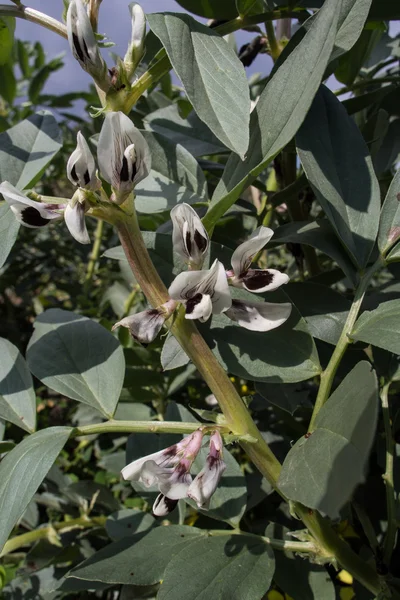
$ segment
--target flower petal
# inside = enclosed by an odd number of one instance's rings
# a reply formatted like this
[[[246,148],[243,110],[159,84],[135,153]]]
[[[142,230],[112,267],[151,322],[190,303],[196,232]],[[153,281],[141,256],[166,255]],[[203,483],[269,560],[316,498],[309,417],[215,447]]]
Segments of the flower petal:
[[[210,270],[185,272],[179,274],[172,283],[169,289],[170,296],[174,299],[185,303],[189,300],[193,298],[198,294],[210,296],[212,304],[212,313],[218,314],[228,309],[231,305],[231,299],[225,269],[221,262],[215,260]]]
[[[129,4],[129,9],[131,14],[132,24],[132,30],[131,39],[124,59],[124,63],[128,79],[131,79],[137,66],[139,63],[144,53],[144,46],[146,31],[146,24],[145,15],[140,5],[134,2]]]
[[[98,190],[101,184],[96,175],[96,167],[94,158],[86,141],[80,131],[77,133],[77,146],[76,148],[69,158],[67,165],[67,175],[69,179],[74,185],[91,190]]]
[[[187,496],[187,492],[192,480],[192,476],[187,472],[180,469],[178,465],[174,470],[174,472],[170,475],[168,477],[161,475],[159,479],[159,491],[172,500],[178,500]]]
[[[288,283],[289,279],[288,275],[277,270],[273,269],[265,269],[255,270],[249,269],[245,275],[236,282],[235,278],[232,282],[234,286],[237,285],[255,293],[262,293],[268,291],[272,291],[280,287],[280,286]]]
[[[252,331],[258,331],[265,332],[276,328],[283,324],[289,317],[293,306],[289,303],[285,303],[251,302],[245,302],[233,299],[231,308],[225,314],[231,319],[236,322],[241,326]]]
[[[0,192],[20,223],[29,228],[39,228],[47,225],[51,220],[63,218],[60,210],[64,208],[64,205],[56,205],[55,209],[53,204],[51,209],[46,207],[48,205],[30,199],[8,182],[6,181],[0,185]]]
[[[78,201],[74,205],[68,204],[65,210],[64,215],[65,222],[69,231],[76,241],[82,244],[90,244],[90,239],[87,231],[85,219],[85,209],[83,204]]]
[[[231,262],[234,273],[237,277],[241,277],[248,270],[255,255],[264,247],[274,234],[273,230],[267,227],[262,226],[255,230],[251,237],[237,247],[232,256]]]
[[[162,494],[159,494],[156,499],[152,507],[152,511],[155,516],[162,517],[167,516],[171,512],[172,512],[177,505],[179,500],[173,500],[169,498]]]
[[[81,67],[92,75],[95,79],[104,79],[107,74],[107,69],[104,61],[101,56],[86,9],[81,0],[71,0],[67,13],[67,28],[68,40],[74,57],[80,63]]]
[[[152,460],[146,460],[143,464],[140,473],[139,481],[143,483],[147,487],[151,487],[157,485],[161,482],[168,480],[174,472],[174,468],[172,467],[160,466],[156,461]]]
[[[148,344],[152,342],[158,335],[165,321],[166,315],[157,309],[150,309],[124,318],[113,326],[112,330],[114,330],[120,326],[127,327],[129,330],[132,337],[141,343]]]
[[[212,303],[211,298],[208,294],[204,294],[198,293],[194,297],[187,300],[185,310],[186,308],[185,318],[193,320],[198,319],[202,322],[206,322],[210,317],[212,313],[213,307]]]
[[[185,261],[198,268],[201,268],[204,256],[207,251],[209,244],[209,240],[208,235],[200,219],[194,209],[186,203],[176,205],[172,210],[170,214],[173,226],[173,247],[175,252]]]
[[[210,450],[205,465],[195,478],[189,487],[186,495],[195,500],[199,508],[208,509],[210,500],[216,490],[222,475],[226,468],[226,463],[222,460],[223,442],[219,431],[214,431],[210,438]]]
[[[140,458],[130,463],[122,469],[121,474],[124,480],[135,481],[139,481],[143,465],[147,462],[151,462],[152,461],[158,464],[167,462],[169,465],[168,456],[166,453],[171,447]],[[172,454],[171,457],[172,460]]]
[[[99,136],[97,152],[99,167],[104,178],[116,190],[125,195],[133,190],[134,186],[149,174],[151,167],[151,157],[148,145],[144,137],[127,116],[121,112],[109,112],[106,116]]]

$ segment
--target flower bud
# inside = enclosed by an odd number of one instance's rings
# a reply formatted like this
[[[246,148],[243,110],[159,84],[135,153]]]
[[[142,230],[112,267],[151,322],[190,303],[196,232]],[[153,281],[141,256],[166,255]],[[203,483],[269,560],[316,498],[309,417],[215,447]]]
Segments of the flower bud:
[[[174,207],[170,213],[173,226],[173,247],[175,252],[187,263],[193,268],[201,269],[209,244],[209,240],[208,235],[200,219],[194,209],[185,202]]]
[[[88,72],[94,79],[101,89],[108,91],[110,84],[110,80],[107,71],[107,66],[100,53],[90,21],[82,0],[71,0],[67,13],[67,29],[68,39],[73,55],[84,70]]]
[[[94,158],[86,141],[80,131],[77,133],[77,147],[71,155],[67,164],[67,175],[72,184],[79,187],[93,191],[97,190],[101,187],[101,183],[96,174],[96,167]]]
[[[144,137],[127,116],[121,112],[109,112],[106,116],[99,136],[97,153],[100,170],[103,177],[112,186],[114,193],[112,198],[116,203],[121,204],[133,190],[135,185],[149,175],[151,167],[151,157],[148,145]]]
[[[144,54],[144,44],[146,32],[146,23],[144,11],[138,3],[131,3],[129,6],[132,22],[132,30],[131,39],[124,60],[124,66],[129,81],[132,80],[134,73]]]
[[[112,331],[121,326],[128,328],[132,337],[142,344],[150,344],[158,335],[166,319],[170,317],[175,309],[177,303],[172,300],[170,300],[156,309],[149,309],[124,318],[112,327]]]

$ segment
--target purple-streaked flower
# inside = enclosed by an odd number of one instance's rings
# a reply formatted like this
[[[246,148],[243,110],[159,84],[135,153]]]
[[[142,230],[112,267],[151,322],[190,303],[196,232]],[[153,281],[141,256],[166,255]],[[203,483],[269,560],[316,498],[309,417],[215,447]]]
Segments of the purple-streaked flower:
[[[110,79],[107,72],[107,67],[105,62],[101,56],[89,18],[82,0],[71,0],[67,13],[67,29],[68,39],[73,55],[83,69],[89,73],[95,80],[98,85],[105,91],[109,90],[110,84]]]
[[[272,237],[274,232],[270,228],[264,227],[260,227],[254,231],[250,238],[238,246],[234,252],[231,261],[233,272],[228,272],[228,275],[230,284],[236,287],[244,288],[251,292],[260,293],[268,291],[272,291],[289,281],[289,277],[285,274],[275,269],[251,269],[251,263],[256,255]]]
[[[155,503],[156,510],[166,509],[170,502],[186,497],[192,478],[189,472],[193,462],[201,447],[203,432],[199,429],[179,442],[179,443],[157,452],[134,461],[125,467],[121,472],[122,476],[125,480],[142,482],[147,487],[157,486],[164,499],[160,498]]]
[[[77,137],[77,147],[70,156],[67,165],[67,175],[72,184],[78,187],[92,191],[100,190],[101,183],[96,174],[96,167],[94,158],[84,137],[79,130]]]
[[[129,81],[132,80],[134,73],[144,54],[144,45],[146,33],[146,23],[144,11],[138,3],[132,2],[134,3],[129,4],[129,9],[131,14],[132,28],[131,38],[124,60],[125,70]]]
[[[29,228],[40,228],[46,226],[52,221],[62,218],[65,204],[48,204],[35,201],[30,199],[6,180],[0,186],[0,192],[3,196],[5,200],[10,207],[16,218],[21,224]]]
[[[189,204],[183,203],[177,205],[172,209],[170,214],[173,226],[173,246],[174,250],[180,257],[184,261],[193,269],[201,269],[209,244],[209,237],[200,219],[194,209]]]
[[[219,431],[214,431],[210,438],[210,444],[209,453],[207,457],[205,465],[191,483],[187,491],[187,496],[195,501],[200,509],[208,510],[211,498],[218,486],[220,480],[226,468],[226,463],[222,460],[223,448],[223,442]]]
[[[289,303],[250,302],[233,299],[232,305],[225,313],[229,318],[236,322],[241,326],[252,331],[256,331],[265,332],[276,328],[283,324],[289,317],[293,306]]]
[[[111,199],[119,204],[123,202],[141,180],[148,176],[151,168],[151,157],[148,145],[144,137],[127,116],[121,112],[109,112],[106,116],[99,136],[97,152],[99,167],[102,175],[107,182],[111,184],[114,192]]]
[[[90,244],[90,239],[86,226],[85,215],[86,211],[89,207],[87,203],[85,192],[83,189],[79,188],[69,202],[65,209],[64,216],[65,222],[69,231],[76,241],[82,244]]]
[[[203,322],[207,321],[212,313],[217,314],[224,312],[230,308],[232,302],[226,276],[225,269],[221,262],[216,259],[209,270],[181,272],[175,279],[168,290],[171,298],[184,304],[186,312],[186,319],[198,319]]]
[[[149,344],[156,338],[165,322],[173,313],[176,307],[176,302],[173,300],[169,300],[164,304],[154,309],[149,309],[126,317],[119,321],[112,327],[112,331],[121,326],[128,328],[132,337],[142,344]]]

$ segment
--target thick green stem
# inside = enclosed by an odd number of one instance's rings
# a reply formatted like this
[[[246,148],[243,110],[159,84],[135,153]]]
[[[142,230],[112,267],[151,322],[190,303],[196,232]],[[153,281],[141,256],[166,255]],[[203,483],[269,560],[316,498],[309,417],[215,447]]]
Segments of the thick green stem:
[[[273,60],[275,63],[281,53],[281,49],[277,41],[275,33],[275,28],[272,20],[267,20],[265,23],[270,53]]]
[[[389,565],[395,544],[397,530],[396,505],[395,493],[393,479],[394,453],[394,441],[390,415],[390,411],[388,397],[390,382],[384,385],[380,393],[386,442],[386,468],[383,477],[385,482],[386,492],[387,518],[388,524],[383,549],[383,559],[385,564]]]
[[[166,421],[118,421],[110,420],[105,422],[77,427],[72,431],[71,437],[76,437],[96,434],[111,433],[158,433],[181,434],[189,434],[199,429],[199,423],[193,423]],[[219,429],[222,434],[229,431],[227,427],[223,427],[213,424],[203,426],[203,429]]]
[[[51,17],[34,9],[21,5],[16,6],[0,5],[0,16],[9,16],[19,18],[33,22],[42,26],[49,30],[54,32],[67,39],[67,33],[66,26],[62,23]]]
[[[0,558],[18,549],[32,544],[42,539],[51,538],[55,531],[69,530],[73,528],[85,528],[102,527],[106,521],[106,517],[101,516],[95,517],[82,516],[78,518],[55,523],[50,526],[37,529],[17,536],[7,541],[0,553]]]
[[[364,274],[356,291],[354,299],[338,342],[327,366],[321,375],[320,385],[317,397],[309,427],[309,431],[312,431],[315,425],[315,421],[318,413],[329,397],[334,378],[344,354],[351,341],[351,332],[357,319],[366,290],[374,274],[383,265],[382,258],[379,258]]]

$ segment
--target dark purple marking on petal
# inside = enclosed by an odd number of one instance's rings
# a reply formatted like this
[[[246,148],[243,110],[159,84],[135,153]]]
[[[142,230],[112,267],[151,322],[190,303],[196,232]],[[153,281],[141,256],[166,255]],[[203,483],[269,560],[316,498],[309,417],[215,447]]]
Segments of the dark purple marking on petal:
[[[196,230],[194,236],[194,240],[200,252],[203,253],[206,251],[207,247],[207,239],[203,236],[202,236],[198,230]]]
[[[264,287],[272,283],[274,278],[274,276],[270,271],[266,270],[249,270],[245,276],[242,279],[247,289],[251,291],[255,291]]]
[[[86,170],[84,174],[84,181],[85,185],[88,185],[90,181],[90,175],[88,170]]]
[[[41,227],[47,225],[51,220],[44,218],[36,208],[30,206],[21,211],[21,218],[22,222],[34,227]]]
[[[177,505],[178,504],[178,500],[173,500],[161,494],[159,494],[159,495],[156,499],[154,507],[158,507],[162,502],[164,504],[168,512],[172,512]]]
[[[124,156],[123,155],[122,166],[120,173],[120,179],[122,182],[126,182],[129,181],[129,168],[127,158]]]
[[[76,165],[74,164],[71,170],[71,176],[74,181],[78,184],[79,182],[79,178],[76,172]]]
[[[192,297],[187,300],[186,305],[186,312],[187,314],[191,314],[196,306],[201,302],[203,296],[201,293],[197,293]]]
[[[192,245],[192,243],[190,233],[188,230],[186,233],[185,240],[185,244],[187,252],[189,256],[191,255]]]

